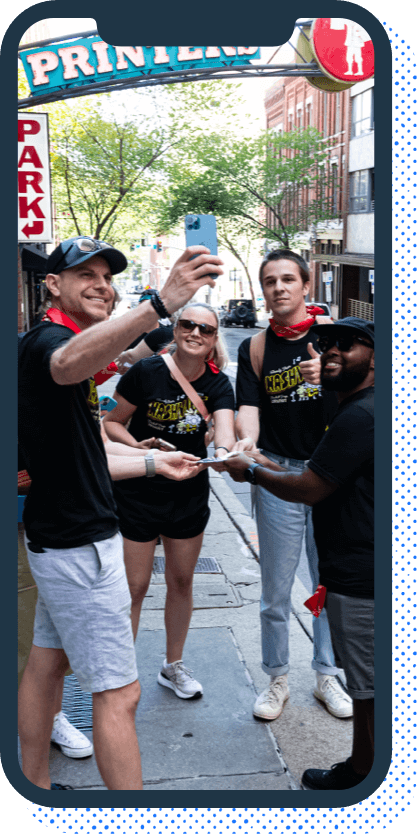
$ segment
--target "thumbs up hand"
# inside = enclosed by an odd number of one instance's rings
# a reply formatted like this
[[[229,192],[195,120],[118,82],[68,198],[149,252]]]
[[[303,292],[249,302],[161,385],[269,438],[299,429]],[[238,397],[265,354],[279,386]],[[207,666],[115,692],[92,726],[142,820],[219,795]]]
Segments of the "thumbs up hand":
[[[309,355],[310,353],[311,359],[300,362],[300,369],[305,381],[311,385],[319,385],[321,376],[321,366],[320,355],[313,347],[313,343],[308,343],[307,348]]]

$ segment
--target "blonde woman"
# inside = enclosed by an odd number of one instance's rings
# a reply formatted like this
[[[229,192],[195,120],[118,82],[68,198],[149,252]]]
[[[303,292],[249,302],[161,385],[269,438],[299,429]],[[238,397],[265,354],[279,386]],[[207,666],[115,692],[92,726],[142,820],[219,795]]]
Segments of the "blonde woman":
[[[125,565],[132,598],[132,626],[136,638],[142,602],[150,584],[156,541],[161,536],[165,552],[165,575],[167,587],[165,618],[167,648],[165,661],[158,677],[159,683],[170,688],[181,698],[199,697],[204,689],[183,664],[182,656],[193,607],[192,589],[194,569],[201,549],[205,527],[209,519],[209,484],[207,471],[202,471],[192,481],[172,482],[161,476],[120,481],[113,484],[124,542]],[[118,404],[104,419],[104,425],[110,439],[135,447],[144,447],[143,441],[152,436],[172,444],[179,450],[206,457],[205,435],[207,426],[204,419],[169,370],[162,357],[158,355],[139,361],[120,379],[114,396]],[[227,361],[226,351],[220,339],[218,317],[214,308],[202,303],[190,303],[177,314],[174,329],[174,339],[169,349],[175,364],[203,401],[209,413],[213,415],[215,456],[222,456],[235,445],[234,422],[234,395],[229,379],[222,371]]]

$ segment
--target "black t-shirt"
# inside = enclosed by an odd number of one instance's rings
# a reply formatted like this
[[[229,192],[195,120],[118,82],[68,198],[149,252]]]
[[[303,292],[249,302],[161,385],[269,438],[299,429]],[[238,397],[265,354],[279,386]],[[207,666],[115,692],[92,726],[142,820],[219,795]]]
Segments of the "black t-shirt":
[[[138,361],[120,380],[116,389],[119,394],[136,407],[128,430],[138,441],[153,436],[162,438],[175,445],[178,450],[188,452],[202,457],[206,457],[206,448],[204,440],[206,429],[205,421],[178,383],[171,376],[166,364],[159,355]],[[234,409],[234,394],[228,378],[222,371],[215,375],[206,364],[205,373],[191,384],[203,401],[210,414],[221,409]]]
[[[149,332],[144,332],[131,343],[128,349],[132,349],[137,346],[140,342],[144,340],[148,347],[155,353],[159,352],[164,347],[173,339],[173,325],[161,325]]]
[[[207,455],[205,442],[206,422],[180,386],[172,377],[163,359],[159,355],[138,361],[120,380],[116,389],[118,393],[137,408],[132,417],[128,430],[138,441],[152,436],[159,437],[175,445],[180,450],[203,458]],[[148,503],[151,495],[159,507],[174,491],[186,507],[190,502],[190,496],[199,497],[206,503],[208,494],[208,471],[203,471],[192,479],[177,482],[158,475],[151,479],[141,478],[120,480],[114,483],[114,493],[118,504],[123,503],[122,495],[135,495],[138,502],[138,512],[141,512],[141,498],[145,495]],[[223,372],[215,375],[207,365],[204,374],[191,384],[204,402],[209,413],[222,409],[234,409],[234,393],[228,378]]]
[[[338,489],[324,500],[314,505],[313,510],[314,533],[318,551],[320,582],[329,590],[349,596],[372,598],[374,591],[374,387],[369,387],[344,400],[339,406],[336,414],[329,428],[308,464],[309,468],[318,475],[338,485]]]
[[[154,354],[158,352],[173,340],[173,325],[162,325],[146,334],[144,340],[148,347],[153,350]]]
[[[50,375],[50,359],[52,354],[74,336],[73,332],[62,325],[45,322],[37,325],[23,337],[19,353],[19,443],[32,482],[24,507],[23,520],[28,538],[39,546],[62,548],[80,546],[109,538],[118,531],[118,523],[111,481],[100,431],[100,417],[97,391],[93,377],[77,385],[57,385]]]
[[[258,441],[259,447],[274,454],[298,460],[307,460],[318,444],[336,408],[337,403],[335,393],[323,391],[321,385],[315,386],[305,382],[300,371],[300,362],[311,358],[306,347],[310,341],[316,349],[317,337],[311,330],[296,341],[277,337],[269,326],[266,333],[266,341],[261,380],[258,379],[252,368],[250,358],[250,338],[243,341],[240,346],[238,357],[237,392],[237,406],[248,405],[260,408],[260,435]]]

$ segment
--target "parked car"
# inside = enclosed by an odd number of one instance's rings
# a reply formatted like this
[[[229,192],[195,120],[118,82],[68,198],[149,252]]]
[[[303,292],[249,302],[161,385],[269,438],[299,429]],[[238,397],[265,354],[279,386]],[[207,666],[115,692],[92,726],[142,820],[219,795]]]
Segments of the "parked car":
[[[330,308],[327,303],[322,302],[310,301],[306,303],[309,305],[313,305],[319,307],[323,310],[323,314],[331,317],[331,313]]]
[[[227,302],[227,306],[226,310],[221,317],[221,326],[228,327],[234,325],[241,325],[246,328],[255,326],[256,322],[256,315],[253,304],[252,299],[231,299]]]

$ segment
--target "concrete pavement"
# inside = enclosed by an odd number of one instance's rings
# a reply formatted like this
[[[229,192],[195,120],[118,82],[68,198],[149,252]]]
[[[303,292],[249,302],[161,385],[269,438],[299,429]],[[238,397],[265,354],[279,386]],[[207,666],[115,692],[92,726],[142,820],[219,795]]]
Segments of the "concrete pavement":
[[[312,617],[302,603],[311,594],[297,578],[293,589],[290,637],[291,667],[289,675],[290,698],[278,720],[265,722],[253,718],[252,707],[256,695],[266,687],[268,679],[260,667],[260,626],[259,619],[260,573],[257,559],[258,547],[255,523],[220,474],[211,472],[211,517],[205,536],[201,558],[216,560],[219,573],[196,573],[194,611],[183,659],[203,685],[204,693],[200,700],[182,701],[170,690],[160,686],[156,679],[164,657],[165,645],[163,616],[164,594],[164,573],[155,572],[143,610],[136,644],[139,676],[143,692],[136,719],[138,736],[142,754],[144,790],[301,790],[300,779],[306,767],[327,767],[350,756],[352,721],[335,719],[313,695],[314,673],[311,669],[312,651]],[[68,759],[59,749],[51,747],[51,779],[84,790],[105,790],[93,756],[82,760]],[[157,555],[163,557],[162,548],[157,548]]]

